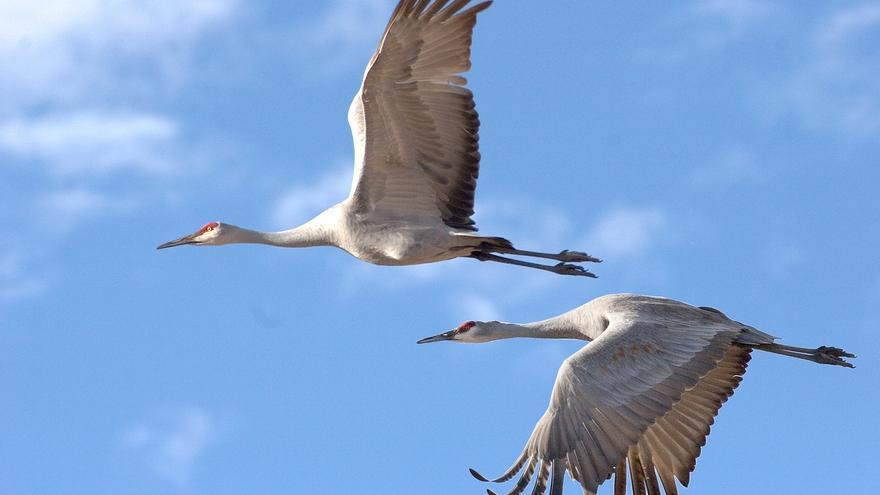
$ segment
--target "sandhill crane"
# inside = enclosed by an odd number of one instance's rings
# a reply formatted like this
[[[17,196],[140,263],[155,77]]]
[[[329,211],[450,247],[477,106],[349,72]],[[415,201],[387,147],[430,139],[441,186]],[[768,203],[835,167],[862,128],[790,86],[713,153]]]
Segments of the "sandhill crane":
[[[525,324],[468,321],[453,330],[422,340],[417,343],[444,341],[479,343],[514,337],[577,339],[591,342],[564,361],[558,373],[547,410],[537,424],[524,449],[512,466],[493,482],[506,482],[524,470],[511,495],[520,495],[537,472],[533,494],[544,494],[549,478],[551,495],[561,495],[565,471],[582,486],[585,493],[594,494],[600,484],[615,474],[614,494],[625,495],[627,464],[634,494],[660,495],[661,484],[667,495],[677,495],[676,478],[685,487],[719,408],[730,397],[741,380],[753,348],[824,364],[854,367],[843,358],[856,357],[833,346],[810,349],[776,344],[773,336],[733,320],[714,308],[692,306],[671,299],[627,294],[601,296],[567,313],[542,321]],[[481,481],[489,481],[472,468],[470,473]]]
[[[279,232],[259,232],[220,222],[210,222],[193,234],[159,245],[159,249],[182,245],[218,245],[234,243],[257,243],[285,247],[336,246],[367,262],[384,265],[409,265],[435,262],[460,257],[525,266],[567,275],[595,276],[575,263],[601,261],[583,252],[565,250],[557,254],[518,250],[505,238],[477,235],[474,220],[474,197],[480,159],[478,148],[479,121],[472,94],[461,74],[470,69],[470,47],[477,14],[490,6],[490,0],[465,8],[470,0],[401,0],[393,12],[377,49],[366,69],[362,84],[347,113],[354,141],[355,166],[350,196],[299,227]],[[497,253],[557,260],[559,264],[545,265],[501,256]]]

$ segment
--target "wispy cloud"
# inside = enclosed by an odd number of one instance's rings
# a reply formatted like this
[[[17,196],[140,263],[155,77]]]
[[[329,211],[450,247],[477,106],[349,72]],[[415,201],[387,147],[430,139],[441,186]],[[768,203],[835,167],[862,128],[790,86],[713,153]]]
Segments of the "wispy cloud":
[[[81,187],[77,188],[60,189],[51,191],[39,198],[37,206],[36,220],[42,224],[43,232],[58,236],[65,234],[77,228],[81,223],[95,218],[116,216],[125,214],[136,206],[135,198],[128,196],[117,196]]]
[[[136,422],[124,430],[120,436],[121,445],[137,457],[154,474],[179,487],[189,485],[194,468],[207,449],[218,441],[224,432],[225,424],[216,417],[202,408],[189,406],[166,410]]]
[[[0,151],[17,160],[37,160],[55,172],[92,174],[121,169],[165,170],[174,156],[184,148],[180,138],[180,125],[173,118],[154,111],[131,108],[131,102],[155,99],[156,95],[172,96],[192,71],[191,58],[207,34],[232,21],[239,5],[237,0],[125,0],[108,3],[100,0],[47,0],[43,2],[13,0],[0,3],[0,95]]]
[[[777,278],[781,278],[786,276],[806,262],[808,258],[802,248],[792,241],[780,239],[773,239],[763,248],[762,257],[763,262],[769,274]]]
[[[20,242],[8,236],[2,236],[0,240],[0,304],[11,304],[34,297],[42,293],[47,289],[48,281],[44,275],[36,273],[32,267],[31,258]]]
[[[118,113],[98,111],[81,111],[73,113],[61,114],[22,119],[16,118],[0,123],[0,150],[21,159],[34,159],[45,164],[55,173],[63,175],[78,174],[102,174],[119,169],[130,168],[151,172],[166,172],[172,163],[170,157],[178,131],[176,124],[166,118],[157,115],[141,113]]]
[[[313,182],[306,182],[292,186],[277,199],[270,214],[273,224],[280,228],[289,228],[302,223],[323,210],[344,199],[347,195],[350,188],[352,173],[350,168],[337,167],[321,176]]]
[[[757,0],[700,0],[691,6],[692,13],[707,18],[715,18],[722,22],[732,31],[739,33],[757,21],[764,19],[772,13],[774,9],[771,3]]]
[[[876,48],[880,39],[880,3],[874,2],[861,5],[841,8],[824,20],[813,33],[807,44],[811,51],[809,61],[795,73],[784,88],[788,91],[787,100],[795,113],[809,129],[841,131],[850,136],[863,137],[876,137],[880,132],[880,87],[877,83],[877,76],[880,72],[880,54]]]
[[[649,60],[667,63],[677,63],[689,57],[721,50],[742,39],[750,32],[772,17],[779,8],[771,3],[759,0],[698,0],[672,13],[662,24],[662,39],[675,41],[671,43],[665,42],[645,49]]]
[[[603,215],[587,237],[584,243],[600,257],[618,260],[638,257],[646,253],[658,245],[664,232],[668,225],[667,214],[658,207],[625,207],[614,208]]]
[[[719,158],[704,165],[692,171],[690,178],[691,185],[698,188],[706,188],[716,186],[728,186],[732,184],[753,183],[766,179],[767,168],[759,166],[753,154],[742,146],[736,146],[726,149]]]
[[[465,293],[456,296],[453,300],[454,305],[451,309],[452,313],[459,314],[462,319],[486,321],[502,320],[502,309],[497,301],[475,293]]]
[[[16,209],[0,211],[0,223],[11,224],[10,235],[23,240],[17,248],[0,250],[4,267],[0,279],[0,299],[14,301],[46,291],[48,278],[30,275],[39,272],[49,252],[39,254],[31,245],[57,245],[58,238],[90,218],[134,212],[142,196],[165,199],[171,171],[181,170],[180,163],[203,163],[203,138],[189,135],[179,120],[165,110],[153,110],[178,95],[196,73],[203,43],[211,36],[218,36],[239,17],[240,0],[51,0],[40,1],[12,0],[0,2],[0,121],[0,172],[13,177],[26,174],[27,191],[11,190]],[[137,177],[137,188],[126,193],[120,181]]]
[[[365,66],[371,53],[380,40],[380,36],[392,7],[392,0],[334,0],[316,20],[293,30],[290,38],[295,40],[299,55],[320,63],[325,74],[332,74],[349,69],[354,66]]]
[[[236,11],[237,2],[233,0],[126,0],[111,2],[96,0],[49,0],[38,2],[11,0],[0,3],[0,87],[6,95],[15,94],[15,99],[4,98],[0,106],[0,111],[38,103],[77,103],[133,90],[144,77],[174,82],[184,75],[195,42],[207,32],[227,22]]]

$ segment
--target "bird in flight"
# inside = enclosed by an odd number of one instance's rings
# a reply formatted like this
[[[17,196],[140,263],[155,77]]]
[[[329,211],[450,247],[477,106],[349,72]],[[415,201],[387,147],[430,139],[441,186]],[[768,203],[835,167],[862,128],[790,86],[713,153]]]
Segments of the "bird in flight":
[[[661,495],[660,485],[667,495],[678,495],[676,479],[685,487],[719,409],[742,380],[752,350],[760,350],[825,364],[853,367],[846,359],[856,356],[834,347],[805,348],[776,344],[776,337],[730,319],[717,309],[693,306],[670,299],[629,294],[605,295],[557,317],[526,324],[469,321],[448,332],[423,339],[417,343],[444,341],[479,343],[508,338],[521,337],[587,340],[588,344],[564,361],[557,375],[548,408],[535,427],[522,453],[505,473],[491,481],[506,482],[523,472],[510,495],[520,495],[535,476],[533,494],[544,494],[549,480],[551,495],[561,495],[565,471],[581,485],[585,494],[595,494],[599,485],[614,475],[614,495],[625,495],[628,469],[634,495]],[[472,475],[482,481],[490,481],[472,468]]]
[[[348,197],[299,227],[279,232],[260,232],[217,221],[208,223],[194,233],[160,245],[158,249],[184,245],[219,245],[237,243],[256,243],[284,247],[336,246],[367,262],[383,265],[414,265],[464,257],[541,269],[559,274],[595,277],[592,273],[576,263],[602,261],[583,252],[565,250],[553,253],[518,250],[506,238],[478,235],[473,218],[475,190],[480,161],[478,146],[479,121],[472,95],[462,74],[469,70],[472,35],[478,13],[489,7],[491,0],[468,6],[470,0],[401,0],[393,12],[378,47],[366,69],[362,84],[350,107],[348,117],[353,137],[355,156],[353,183]],[[548,259],[558,262],[547,264],[526,261],[502,255]]]

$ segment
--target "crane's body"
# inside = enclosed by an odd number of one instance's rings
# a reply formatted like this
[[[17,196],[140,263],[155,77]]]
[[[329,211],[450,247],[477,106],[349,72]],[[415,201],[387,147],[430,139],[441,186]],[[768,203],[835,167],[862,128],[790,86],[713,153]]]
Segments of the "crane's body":
[[[533,494],[543,494],[549,480],[551,495],[560,495],[566,470],[580,484],[586,494],[593,494],[605,480],[615,475],[615,495],[625,494],[627,470],[632,478],[633,494],[660,495],[662,486],[667,495],[678,494],[675,480],[686,486],[717,412],[742,379],[752,350],[761,350],[820,363],[852,367],[844,358],[855,356],[835,347],[803,348],[776,344],[776,337],[733,320],[714,308],[696,307],[672,299],[628,294],[602,296],[557,317],[528,324],[468,321],[454,330],[418,341],[424,343],[448,340],[469,343],[480,343],[518,337],[588,340],[588,344],[564,361],[557,376],[548,408],[537,424],[524,449],[511,468],[493,482],[504,482],[523,472],[511,494],[518,495],[536,478]],[[470,470],[480,481],[489,481],[474,470]]]
[[[348,198],[299,227],[287,231],[262,233],[212,221],[195,233],[160,245],[161,249],[185,244],[214,245],[237,243],[260,243],[283,247],[336,246],[365,261],[383,265],[412,265],[465,257],[529,267],[566,275],[595,276],[577,263],[601,261],[585,253],[565,250],[556,254],[518,250],[505,238],[477,235],[474,219],[474,198],[481,157],[479,151],[479,121],[472,94],[461,74],[469,70],[472,34],[478,13],[489,7],[491,0],[468,6],[470,0],[401,0],[395,9],[349,109],[348,118],[351,127],[355,153],[353,183]],[[498,255],[506,254],[555,260],[558,264],[544,265]]]
[[[391,219],[351,213],[349,201],[345,201],[326,210],[300,227],[278,232],[259,232],[227,224],[216,224],[207,235],[209,239],[215,230],[224,233],[215,244],[242,243],[264,244],[279,247],[301,247],[330,246],[337,247],[364,261],[380,265],[410,265],[436,262],[454,258],[488,246],[503,248],[505,241],[495,238],[480,236],[471,231],[456,229],[440,224],[433,218],[408,218]]]

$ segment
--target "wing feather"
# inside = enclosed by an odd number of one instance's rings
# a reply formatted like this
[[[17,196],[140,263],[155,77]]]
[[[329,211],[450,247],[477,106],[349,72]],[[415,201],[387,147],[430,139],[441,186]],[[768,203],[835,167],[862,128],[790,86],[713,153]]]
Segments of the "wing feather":
[[[681,400],[674,405],[673,409],[660,418],[648,429],[638,445],[641,451],[648,452],[654,460],[657,472],[667,494],[677,494],[674,478],[678,479],[685,487],[688,483],[690,474],[694,469],[698,457],[709,433],[715,417],[723,403],[727,401],[741,381],[750,359],[750,347],[734,344],[729,347],[722,360],[693,386],[682,394]],[[634,459],[630,457],[628,462],[633,463]]]
[[[675,478],[682,480],[690,471],[708,432],[707,417],[710,421],[728,395],[724,396],[731,382],[730,374],[742,373],[733,361],[742,355],[731,349],[746,349],[733,343],[739,331],[729,325],[709,324],[698,327],[670,322],[652,322],[622,319],[612,322],[599,337],[566,360],[560,368],[547,410],[536,426],[524,450],[539,467],[536,488],[542,494],[551,465],[554,475],[558,469],[568,470],[587,493],[594,493],[600,484],[616,473],[625,477],[627,462],[635,493],[659,494],[661,484],[668,493],[675,493]],[[508,479],[513,473],[504,473]]]
[[[460,74],[470,69],[470,50],[476,15],[490,5],[491,1],[482,2],[465,9],[470,0],[417,0],[402,0],[394,11],[377,50],[367,68],[362,85],[350,107],[349,117],[355,148],[355,170],[350,199],[360,213],[379,213],[388,218],[435,218],[454,228],[476,230],[472,217],[480,157],[478,142],[479,121],[471,91],[465,87],[466,81]]]

